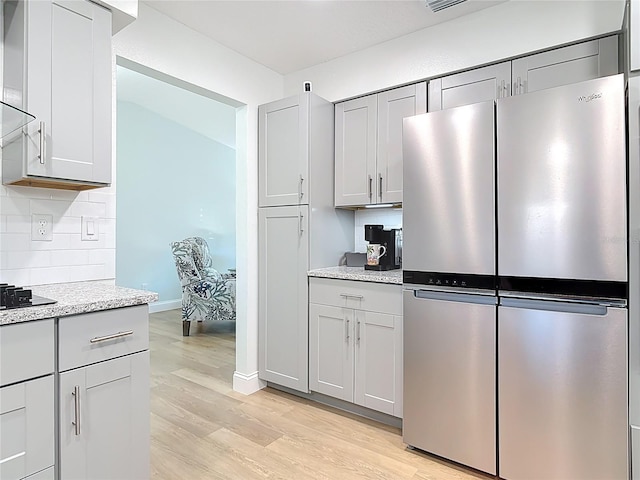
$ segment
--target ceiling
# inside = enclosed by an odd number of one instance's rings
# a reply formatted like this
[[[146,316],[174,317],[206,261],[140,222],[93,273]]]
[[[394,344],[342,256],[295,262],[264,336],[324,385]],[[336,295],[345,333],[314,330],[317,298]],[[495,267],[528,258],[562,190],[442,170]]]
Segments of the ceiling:
[[[436,13],[432,12],[423,0],[142,0],[149,6],[227,47],[283,75],[325,62],[460,16],[493,6],[507,0],[469,0]]]

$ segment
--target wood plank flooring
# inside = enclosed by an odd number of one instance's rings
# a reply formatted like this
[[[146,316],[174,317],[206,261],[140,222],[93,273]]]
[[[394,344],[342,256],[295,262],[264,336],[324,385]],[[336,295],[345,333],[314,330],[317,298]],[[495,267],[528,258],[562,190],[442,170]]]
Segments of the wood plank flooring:
[[[235,479],[387,479],[464,480],[492,478],[416,451],[411,451],[403,444],[400,430],[278,391],[268,387],[247,397],[232,390],[232,379],[235,363],[235,323],[220,322],[191,325],[191,337],[183,337],[179,310],[151,314],[150,319],[151,384],[151,478],[160,480]]]

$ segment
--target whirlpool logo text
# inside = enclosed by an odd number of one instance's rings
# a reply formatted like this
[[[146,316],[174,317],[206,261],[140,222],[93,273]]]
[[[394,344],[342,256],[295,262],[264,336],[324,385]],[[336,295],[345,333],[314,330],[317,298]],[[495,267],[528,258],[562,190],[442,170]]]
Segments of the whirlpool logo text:
[[[602,93],[596,93],[585,96],[582,96],[578,97],[578,101],[581,102],[587,103],[593,100],[598,99],[602,97]]]

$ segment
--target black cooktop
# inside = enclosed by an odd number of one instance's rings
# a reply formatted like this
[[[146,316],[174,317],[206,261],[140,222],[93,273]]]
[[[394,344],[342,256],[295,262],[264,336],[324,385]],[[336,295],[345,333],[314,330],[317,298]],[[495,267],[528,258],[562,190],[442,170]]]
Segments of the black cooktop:
[[[32,290],[4,283],[0,283],[0,310],[44,305],[57,303],[56,300],[51,299],[32,294]]]

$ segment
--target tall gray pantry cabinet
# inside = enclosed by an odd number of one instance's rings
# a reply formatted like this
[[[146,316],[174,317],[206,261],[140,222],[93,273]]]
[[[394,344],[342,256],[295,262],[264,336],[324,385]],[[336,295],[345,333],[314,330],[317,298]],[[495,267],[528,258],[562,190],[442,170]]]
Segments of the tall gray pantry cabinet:
[[[316,268],[337,265],[343,253],[354,249],[353,212],[333,209],[334,159],[334,105],[309,91],[298,95],[259,106],[259,250],[258,254],[259,270],[258,296],[259,316],[259,379],[302,392],[308,392],[308,291],[307,270]]]

